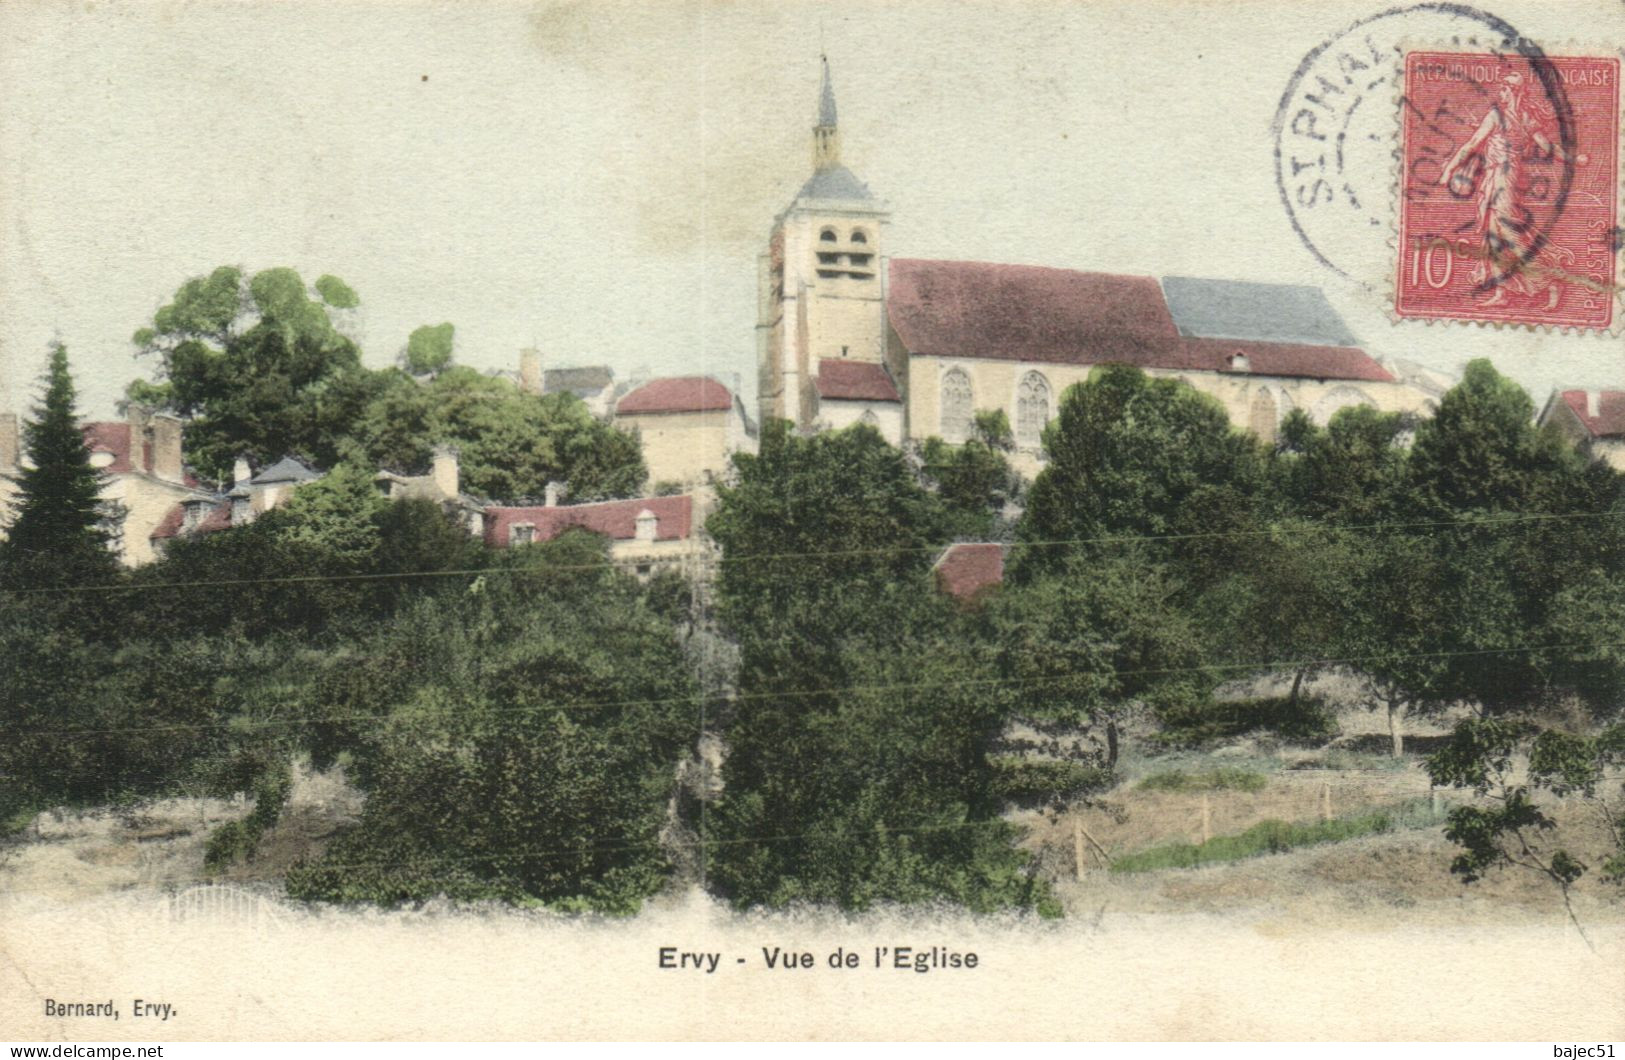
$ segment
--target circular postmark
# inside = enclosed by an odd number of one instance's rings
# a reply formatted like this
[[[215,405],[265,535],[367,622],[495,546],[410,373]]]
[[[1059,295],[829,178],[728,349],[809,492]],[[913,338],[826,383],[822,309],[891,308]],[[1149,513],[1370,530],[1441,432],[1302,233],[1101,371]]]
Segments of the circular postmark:
[[[1395,192],[1401,108],[1410,105],[1401,88],[1404,43],[1440,42],[1455,50],[1524,61],[1534,90],[1541,93],[1558,126],[1557,140],[1567,149],[1572,146],[1572,120],[1563,88],[1540,48],[1500,17],[1460,3],[1429,2],[1388,9],[1357,20],[1309,52],[1299,64],[1284,91],[1272,125],[1278,192],[1293,229],[1316,261],[1339,276],[1374,289],[1394,272]],[[1534,234],[1517,252],[1532,256],[1539,251],[1544,232],[1563,211],[1569,187],[1566,170],[1546,191],[1539,213],[1527,221]],[[1441,185],[1441,193],[1459,196],[1470,191],[1468,178],[1459,176]],[[1464,92],[1482,94],[1492,104],[1495,85],[1466,82]]]

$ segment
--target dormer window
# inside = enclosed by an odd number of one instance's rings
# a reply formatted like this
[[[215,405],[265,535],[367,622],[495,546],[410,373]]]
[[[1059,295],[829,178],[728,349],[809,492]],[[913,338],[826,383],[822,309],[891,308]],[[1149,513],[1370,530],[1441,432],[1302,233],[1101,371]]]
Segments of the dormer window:
[[[528,523],[520,523],[512,526],[510,534],[510,544],[514,546],[525,545],[533,543],[535,539],[535,525]]]
[[[91,455],[90,462],[93,467],[98,468],[104,468],[109,466],[115,462],[115,456],[113,453],[103,450],[96,450]]]
[[[652,541],[656,540],[658,528],[658,520],[655,514],[649,509],[642,509],[635,520],[635,539],[639,541]]]
[[[1243,353],[1237,352],[1230,355],[1228,362],[1231,370],[1239,372],[1246,372],[1250,371],[1250,367],[1248,357]]]

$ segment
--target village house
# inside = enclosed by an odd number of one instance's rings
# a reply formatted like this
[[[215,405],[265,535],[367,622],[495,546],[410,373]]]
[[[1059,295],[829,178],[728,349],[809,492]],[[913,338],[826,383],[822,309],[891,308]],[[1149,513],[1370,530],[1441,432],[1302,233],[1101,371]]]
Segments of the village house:
[[[171,509],[186,501],[205,500],[210,496],[185,469],[182,453],[182,422],[172,415],[151,413],[140,406],[130,405],[125,421],[88,421],[82,427],[92,466],[104,475],[102,494],[110,515],[107,526],[113,535],[109,545],[125,566],[137,566],[156,559],[150,537]],[[22,467],[19,422],[15,414],[0,414],[0,536],[9,520],[16,489],[15,477]]]
[[[645,577],[660,569],[673,569],[687,574],[698,573],[709,548],[702,540],[702,525],[705,505],[689,494],[566,505],[558,504],[559,487],[550,484],[543,506],[487,506],[484,539],[488,547],[502,549],[552,540],[569,529],[582,529],[608,538],[611,560]]]
[[[246,525],[265,512],[286,503],[301,484],[321,479],[321,473],[291,457],[286,457],[254,475],[246,458],[240,457],[235,461],[232,488],[224,493],[198,494],[184,499],[171,506],[148,535],[151,557],[158,558],[169,541],[177,537],[216,532]]]
[[[756,439],[741,400],[726,385],[707,375],[653,379],[629,391],[615,403],[614,425],[638,433],[651,484],[691,488],[707,484],[712,478],[726,475],[733,451],[755,451]]]
[[[759,417],[791,420],[805,430],[868,422],[895,444],[937,436],[954,443],[968,438],[977,411],[1003,410],[1015,432],[1017,467],[1030,476],[1042,465],[1041,436],[1063,391],[1103,362],[1134,364],[1154,376],[1177,378],[1219,400],[1235,425],[1272,440],[1287,413],[1300,408],[1322,424],[1341,408],[1362,404],[1386,411],[1424,413],[1432,407],[1437,389],[1368,355],[1317,288],[1196,278],[1122,275],[1035,266],[885,257],[889,210],[842,162],[836,104],[826,62],[813,141],[813,174],[774,222],[766,251],[759,259]]]
[[[1553,428],[1582,450],[1620,470],[1625,471],[1625,390],[1583,389],[1557,389],[1550,395],[1537,420],[1540,426]]]
[[[999,543],[967,542],[950,545],[933,564],[932,571],[938,590],[954,598],[966,606],[974,606],[1003,585],[1005,552],[1005,546]]]

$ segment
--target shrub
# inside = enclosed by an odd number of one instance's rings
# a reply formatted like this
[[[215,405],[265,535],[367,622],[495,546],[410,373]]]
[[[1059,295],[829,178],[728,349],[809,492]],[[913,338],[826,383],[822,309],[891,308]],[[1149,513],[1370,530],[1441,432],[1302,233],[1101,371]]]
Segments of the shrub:
[[[1194,746],[1256,732],[1269,732],[1298,744],[1322,744],[1336,736],[1339,730],[1335,718],[1319,698],[1300,697],[1294,707],[1289,697],[1280,696],[1245,700],[1204,702],[1165,709],[1157,715],[1163,730],[1152,739],[1169,746]]]
[[[1114,780],[1111,770],[1073,761],[1035,758],[1013,755],[1003,755],[990,759],[993,769],[992,786],[995,796],[1001,800],[1021,806],[1053,805],[1067,802],[1107,788]]]
[[[253,784],[254,807],[246,818],[221,825],[210,837],[205,848],[205,867],[212,871],[219,871],[239,861],[252,860],[260,840],[278,821],[291,793],[292,775],[288,762],[281,761],[265,769]]]
[[[1138,785],[1141,790],[1158,791],[1201,791],[1228,790],[1255,792],[1262,790],[1267,784],[1267,777],[1260,772],[1230,767],[1225,767],[1206,771],[1188,772],[1173,771],[1154,774],[1143,779]]]

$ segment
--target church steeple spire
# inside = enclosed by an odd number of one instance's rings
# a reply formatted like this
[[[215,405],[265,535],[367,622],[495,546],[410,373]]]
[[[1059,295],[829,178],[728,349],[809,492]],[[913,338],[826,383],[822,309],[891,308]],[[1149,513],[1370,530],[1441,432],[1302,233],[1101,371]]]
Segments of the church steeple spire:
[[[820,94],[818,123],[814,129],[814,145],[813,158],[815,169],[822,170],[840,165],[840,143],[837,122],[837,111],[827,57],[821,56],[822,66],[822,78]]]

